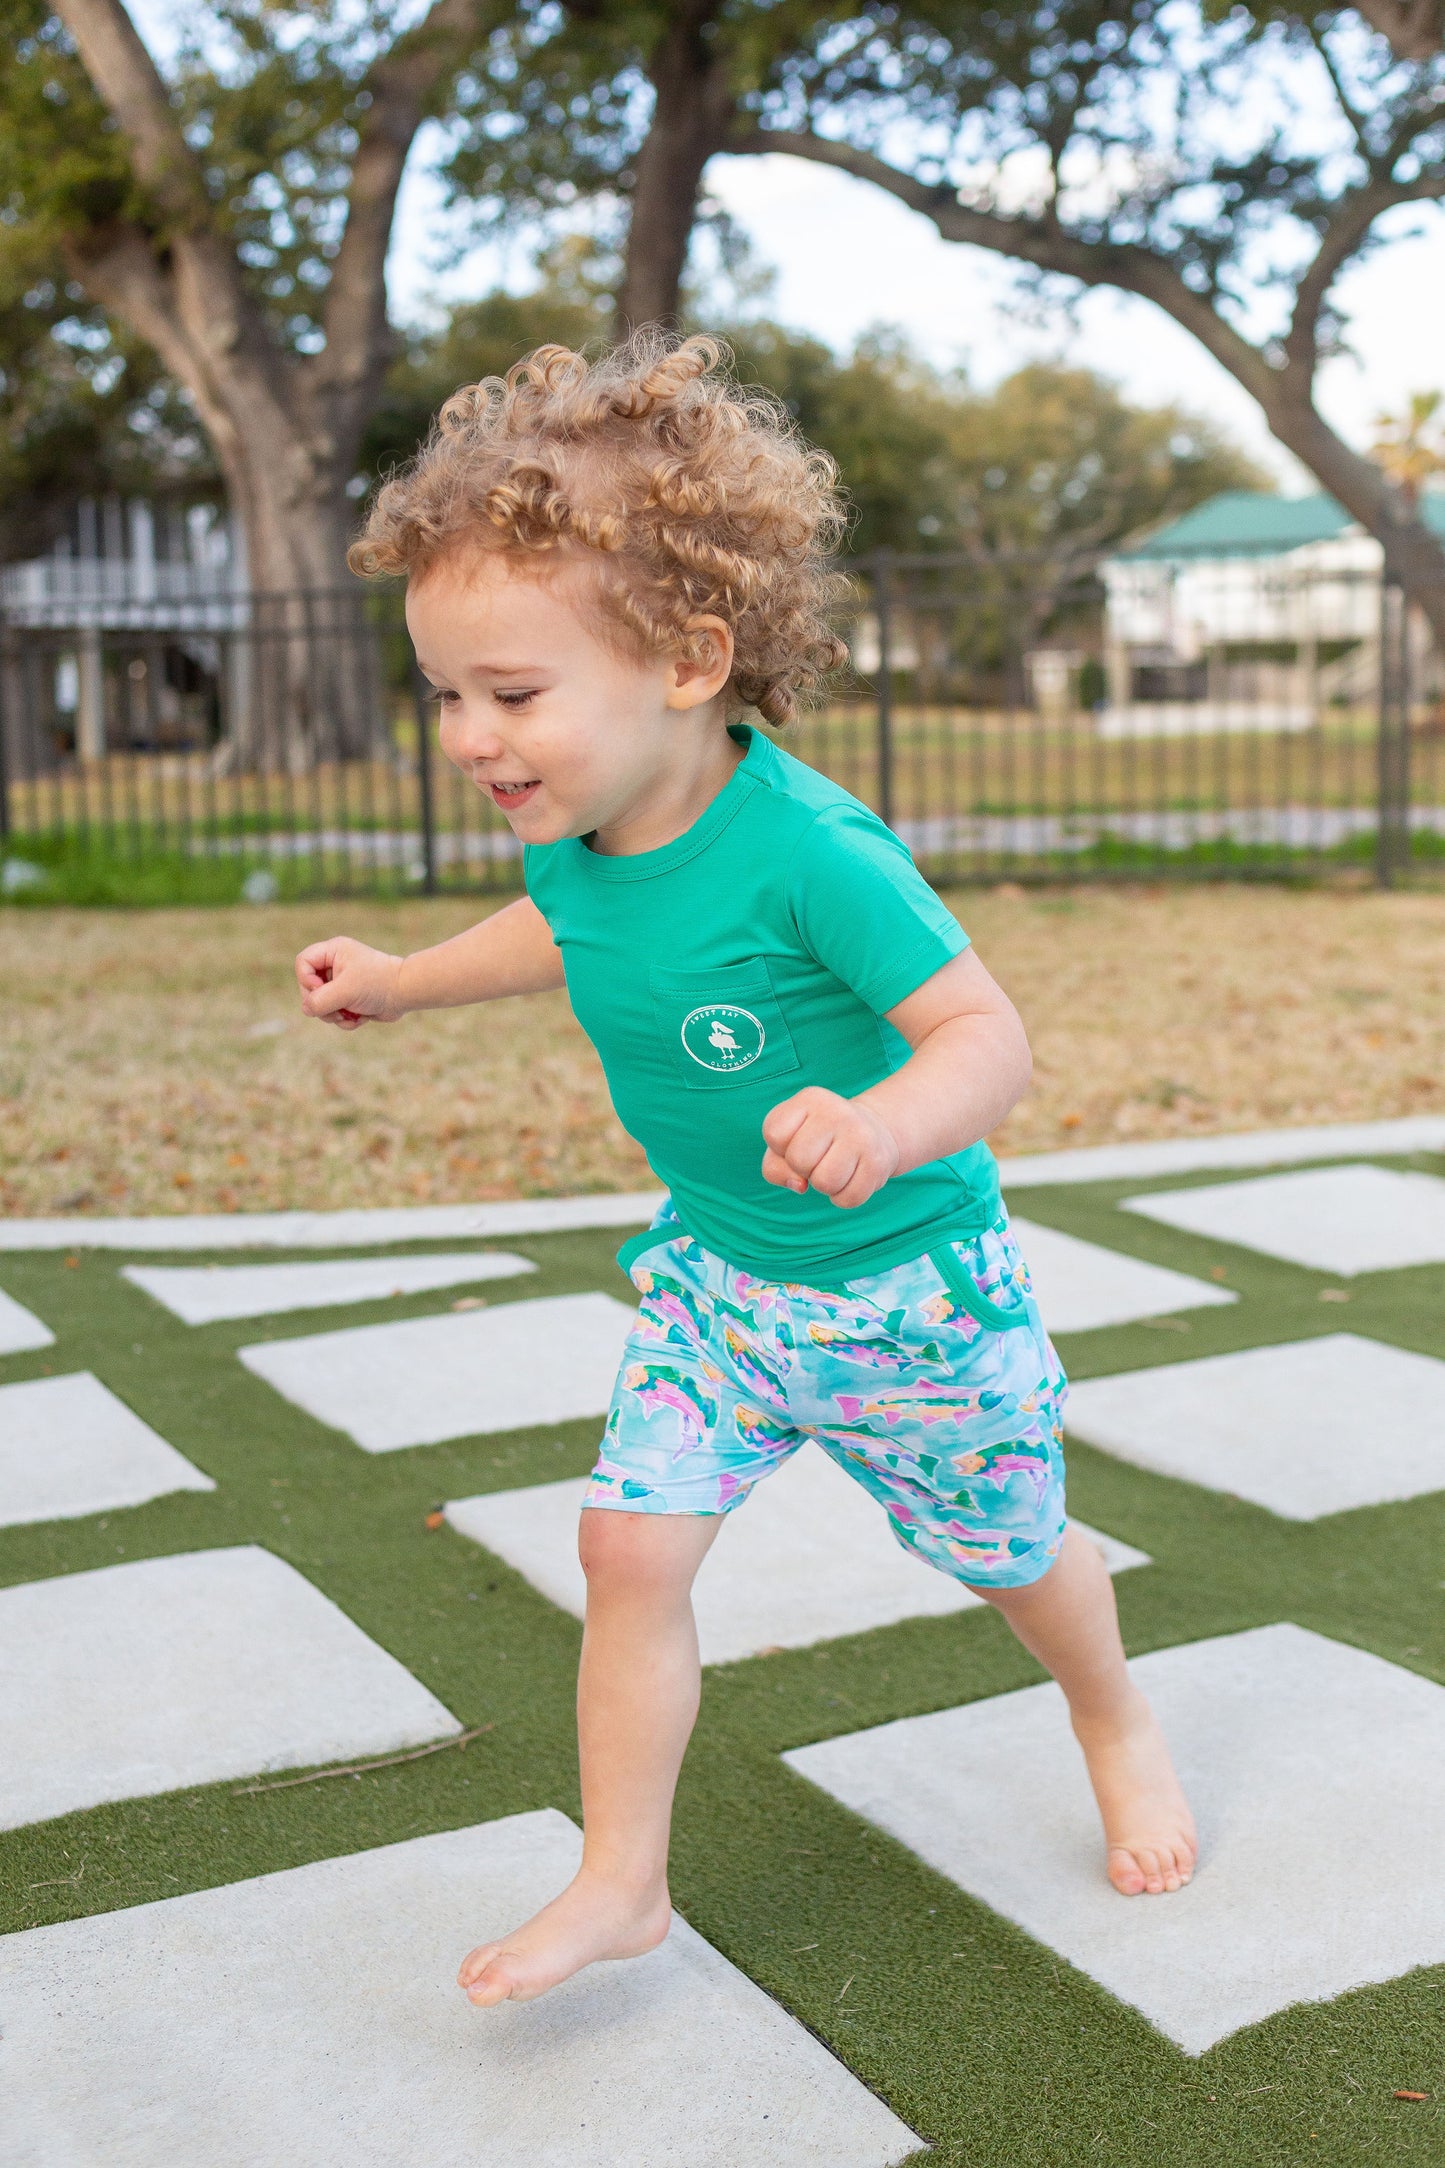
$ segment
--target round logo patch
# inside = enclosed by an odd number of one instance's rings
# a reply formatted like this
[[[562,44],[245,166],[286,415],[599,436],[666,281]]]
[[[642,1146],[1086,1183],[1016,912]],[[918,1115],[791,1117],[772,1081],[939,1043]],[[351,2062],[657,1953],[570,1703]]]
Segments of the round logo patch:
[[[716,1072],[728,1073],[746,1068],[761,1055],[765,1041],[765,1030],[759,1019],[747,1009],[727,1004],[711,1004],[695,1009],[684,1019],[681,1029],[683,1045],[690,1056],[701,1065]]]

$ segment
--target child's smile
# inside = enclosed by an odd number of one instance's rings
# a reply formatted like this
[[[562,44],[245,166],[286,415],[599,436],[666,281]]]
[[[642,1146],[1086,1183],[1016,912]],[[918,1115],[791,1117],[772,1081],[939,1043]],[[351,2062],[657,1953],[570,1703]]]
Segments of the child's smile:
[[[514,812],[529,801],[540,786],[540,779],[535,778],[527,781],[505,782],[493,780],[487,786],[496,804],[505,812]]]

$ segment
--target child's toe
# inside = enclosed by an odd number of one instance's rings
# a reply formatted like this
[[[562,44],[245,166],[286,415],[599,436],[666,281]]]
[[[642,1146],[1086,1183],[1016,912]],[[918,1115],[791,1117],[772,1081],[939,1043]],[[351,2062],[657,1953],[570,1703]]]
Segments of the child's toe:
[[[475,1947],[463,1960],[457,1975],[458,1985],[469,1991],[495,1959],[501,1947],[499,1942]]]
[[[1196,1857],[1195,1848],[1188,1838],[1180,1836],[1175,1841],[1168,1851],[1167,1865],[1169,1870],[1168,1881],[1170,1888],[1182,1888],[1189,1883],[1194,1869]]]
[[[1119,1893],[1129,1896],[1141,1894],[1145,1888],[1145,1876],[1133,1852],[1124,1846],[1115,1846],[1110,1849],[1107,1869],[1110,1881]]]
[[[1160,1894],[1164,1888],[1164,1872],[1159,1853],[1153,1847],[1141,1847],[1135,1854],[1140,1870],[1143,1875],[1146,1894]]]
[[[475,2007],[488,2007],[506,2000],[519,1998],[519,1981],[504,1957],[499,1956],[472,1977],[466,1988],[467,1998]]]

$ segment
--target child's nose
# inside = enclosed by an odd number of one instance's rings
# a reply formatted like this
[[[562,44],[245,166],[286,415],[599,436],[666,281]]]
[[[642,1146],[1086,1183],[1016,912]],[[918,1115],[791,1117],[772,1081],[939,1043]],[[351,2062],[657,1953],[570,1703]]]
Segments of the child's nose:
[[[499,761],[505,751],[505,745],[495,725],[487,715],[464,712],[445,717],[442,729],[443,749],[448,758],[459,763]]]

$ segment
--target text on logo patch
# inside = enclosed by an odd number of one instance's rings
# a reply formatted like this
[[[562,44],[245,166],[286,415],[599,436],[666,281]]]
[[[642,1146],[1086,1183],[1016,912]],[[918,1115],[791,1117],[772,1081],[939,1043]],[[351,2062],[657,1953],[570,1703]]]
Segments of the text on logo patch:
[[[694,1010],[684,1019],[681,1029],[682,1042],[690,1057],[704,1067],[716,1072],[727,1073],[743,1069],[755,1061],[763,1050],[766,1033],[761,1021],[750,1011],[732,1004],[706,1004]]]

